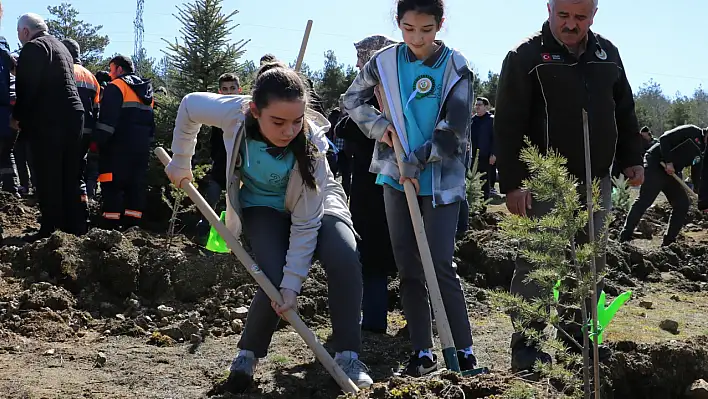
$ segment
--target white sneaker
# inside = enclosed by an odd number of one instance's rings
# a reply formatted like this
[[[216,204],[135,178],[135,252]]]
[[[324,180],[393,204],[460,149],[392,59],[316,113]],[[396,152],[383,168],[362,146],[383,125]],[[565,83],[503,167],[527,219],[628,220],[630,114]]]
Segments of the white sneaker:
[[[345,351],[340,354],[338,353],[335,357],[335,361],[358,388],[362,389],[369,388],[374,382],[368,374],[369,368],[357,358],[353,357],[355,353],[350,351]]]

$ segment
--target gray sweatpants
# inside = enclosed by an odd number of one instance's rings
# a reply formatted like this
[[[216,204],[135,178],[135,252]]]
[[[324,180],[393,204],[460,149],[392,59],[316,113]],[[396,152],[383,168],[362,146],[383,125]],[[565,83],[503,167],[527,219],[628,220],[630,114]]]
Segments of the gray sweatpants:
[[[529,301],[541,295],[541,287],[532,282],[523,283],[534,266],[519,256],[516,261],[515,270],[511,284],[511,293],[516,294]],[[601,181],[601,202],[603,210],[594,213],[594,223],[596,240],[601,234],[606,216],[611,210],[612,204],[611,196],[612,190],[611,179],[607,177]],[[570,309],[560,308],[561,316],[576,321],[560,326],[573,337],[581,337],[581,318],[577,311]],[[527,210],[527,216],[532,217],[541,217],[551,212],[553,203],[533,201],[531,210]],[[599,274],[604,270],[607,256],[603,255],[596,258],[596,268]],[[515,333],[512,337],[511,345],[512,347],[525,341],[525,337],[520,333]],[[576,238],[576,244],[588,243],[587,231],[581,231]],[[586,186],[582,185],[578,188],[582,204],[586,203]],[[529,327],[540,331],[546,327],[543,323],[532,323]],[[597,287],[599,294],[604,287],[604,280],[600,280]],[[561,292],[560,302],[564,301],[564,296]],[[602,246],[606,247],[607,234]],[[512,315],[512,323],[517,319]]]
[[[386,213],[394,256],[399,273],[402,304],[409,330],[410,338],[415,351],[433,348],[430,304],[423,267],[405,194],[385,184],[384,189],[384,197]],[[438,282],[456,349],[464,349],[472,345],[471,329],[464,295],[459,278],[452,266],[459,209],[459,203],[434,207],[430,196],[418,197],[427,237]]]
[[[337,352],[347,351],[360,352],[361,336],[359,323],[362,299],[362,275],[354,232],[349,226],[334,216],[325,215],[322,220],[315,255],[322,263],[327,274],[328,284],[329,306],[333,331],[332,347]],[[290,215],[267,207],[252,207],[243,209],[243,219],[244,231],[249,241],[259,267],[277,288],[282,280],[286,254],[289,244],[291,220]],[[270,299],[260,288],[251,303],[244,331],[238,346],[242,349],[252,351],[258,359],[265,357],[279,318],[272,308]]]

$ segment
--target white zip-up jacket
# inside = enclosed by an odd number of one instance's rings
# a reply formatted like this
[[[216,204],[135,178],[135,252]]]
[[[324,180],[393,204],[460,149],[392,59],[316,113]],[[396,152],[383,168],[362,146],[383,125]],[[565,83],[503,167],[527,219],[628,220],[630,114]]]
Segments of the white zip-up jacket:
[[[302,285],[307,277],[315,250],[322,218],[325,214],[335,216],[347,224],[354,231],[345,193],[340,183],[336,181],[325,158],[328,145],[325,135],[331,124],[320,114],[308,109],[306,113],[306,119],[310,132],[309,138],[318,149],[318,155],[315,160],[314,176],[317,184],[317,190],[311,190],[305,186],[296,163],[291,171],[286,191],[285,208],[291,215],[290,243],[284,267],[284,276],[280,286],[299,293]],[[235,236],[239,237],[241,230],[239,195],[241,178],[240,167],[244,161],[237,155],[245,134],[244,120],[251,96],[227,96],[210,93],[193,93],[184,97],[179,107],[173,137],[172,150],[174,155],[172,163],[177,168],[190,169],[199,130],[203,124],[223,129],[223,137],[227,155],[227,196],[226,225]]]

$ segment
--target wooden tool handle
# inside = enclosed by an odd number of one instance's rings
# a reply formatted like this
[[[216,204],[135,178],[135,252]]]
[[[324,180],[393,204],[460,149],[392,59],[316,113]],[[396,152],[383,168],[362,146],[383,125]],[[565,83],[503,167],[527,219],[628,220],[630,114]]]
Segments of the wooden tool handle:
[[[296,62],[295,71],[299,72],[301,68],[309,39],[313,23],[313,20],[308,20],[302,42],[298,57]]]

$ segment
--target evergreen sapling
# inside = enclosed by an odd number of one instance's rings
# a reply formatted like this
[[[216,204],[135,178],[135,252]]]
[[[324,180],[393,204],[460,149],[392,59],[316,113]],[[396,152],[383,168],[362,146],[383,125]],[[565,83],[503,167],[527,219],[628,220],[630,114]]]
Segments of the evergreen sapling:
[[[599,237],[590,244],[579,244],[575,239],[588,225],[589,215],[581,196],[577,179],[570,175],[566,167],[566,159],[550,148],[545,156],[526,139],[526,147],[522,149],[520,159],[528,165],[530,177],[523,181],[523,188],[531,192],[535,203],[543,202],[553,204],[551,212],[541,217],[506,215],[500,225],[502,236],[519,245],[519,255],[535,266],[523,283],[533,283],[540,287],[541,296],[530,301],[504,291],[496,291],[493,295],[494,302],[506,312],[514,315],[516,331],[524,334],[529,342],[536,345],[544,352],[555,352],[558,363],[551,365],[537,362],[533,369],[571,397],[590,398],[590,352],[592,348],[589,340],[592,335],[587,327],[583,328],[583,342],[578,342],[563,327],[575,323],[573,315],[580,307],[583,326],[590,326],[591,311],[589,299],[596,285],[591,272],[591,260],[603,253],[603,237]],[[548,333],[530,328],[538,322],[552,325],[570,344],[582,349],[583,357],[572,354],[564,342]],[[592,185],[594,212],[600,211],[600,183],[596,180]],[[605,226],[597,226],[604,236],[609,218],[604,221]],[[562,293],[557,300],[554,289]],[[582,370],[583,376],[577,375]]]

